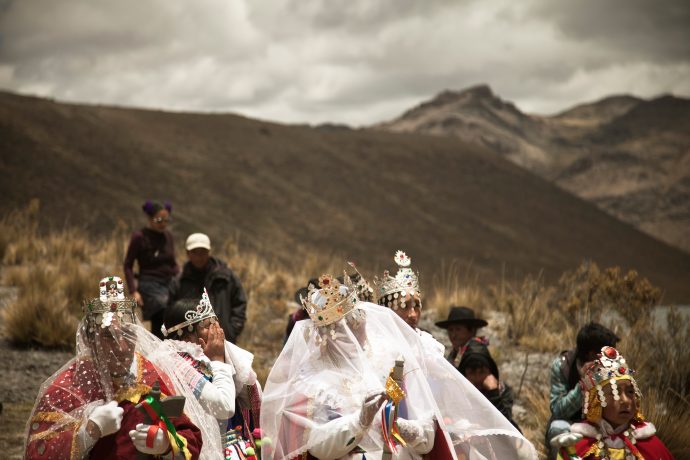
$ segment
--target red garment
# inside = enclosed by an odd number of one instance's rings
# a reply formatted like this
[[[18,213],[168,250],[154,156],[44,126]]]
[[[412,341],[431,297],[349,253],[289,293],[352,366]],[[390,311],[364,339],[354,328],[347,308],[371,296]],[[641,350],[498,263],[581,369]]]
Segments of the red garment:
[[[29,421],[29,429],[25,453],[25,459],[39,459],[54,460],[78,458],[78,449],[76,435],[85,420],[83,416],[83,406],[99,400],[105,400],[105,396],[100,384],[99,376],[91,360],[75,360],[66,369],[53,380],[48,388],[43,391]],[[136,382],[132,386],[119,390],[115,398],[124,410],[122,425],[119,431],[111,435],[100,438],[91,449],[90,457],[97,459],[128,459],[135,458],[137,452],[128,434],[139,423],[143,423],[144,415],[136,409],[132,400],[137,401],[149,392],[153,383],[158,379],[162,394],[171,395],[167,381],[150,362],[138,354],[138,361]],[[198,458],[202,443],[200,432],[184,414],[183,416],[171,419],[179,435],[187,439],[187,447],[194,459]]]
[[[645,460],[674,460],[673,456],[668,450],[661,440],[655,434],[645,438],[638,438],[634,446]],[[597,441],[594,437],[585,437],[575,444],[576,453],[584,460],[600,460],[601,457],[593,453],[587,454]],[[636,422],[631,425],[636,429],[645,426],[646,422]],[[613,435],[617,437],[622,435]]]

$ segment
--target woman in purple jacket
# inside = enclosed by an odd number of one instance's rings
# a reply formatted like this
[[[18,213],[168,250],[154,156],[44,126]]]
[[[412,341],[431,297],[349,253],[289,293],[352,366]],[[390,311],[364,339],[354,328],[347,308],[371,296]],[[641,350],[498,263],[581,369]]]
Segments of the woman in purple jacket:
[[[142,209],[148,217],[149,225],[132,233],[124,262],[124,271],[129,291],[142,309],[144,320],[151,320],[151,332],[162,339],[161,326],[163,322],[164,312],[169,300],[169,281],[180,271],[175,259],[174,241],[172,234],[166,229],[170,220],[171,208],[170,202],[163,204],[149,200],[143,204]],[[139,272],[135,275],[133,268],[136,259]]]

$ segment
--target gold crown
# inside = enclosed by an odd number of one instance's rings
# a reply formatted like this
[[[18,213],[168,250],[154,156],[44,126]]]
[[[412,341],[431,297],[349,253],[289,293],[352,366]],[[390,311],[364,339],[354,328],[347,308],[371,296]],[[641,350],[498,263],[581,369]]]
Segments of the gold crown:
[[[358,270],[355,263],[347,261],[348,265],[354,269],[355,273],[349,276],[350,280],[354,283],[354,286],[358,300],[368,302],[373,302],[374,291],[369,283],[362,275]]]
[[[402,250],[398,250],[395,255],[394,260],[399,267],[395,277],[391,276],[387,270],[383,272],[383,278],[375,278],[374,283],[376,287],[375,291],[378,304],[392,308],[397,309],[398,304],[397,299],[402,296],[404,299],[406,293],[421,295],[419,287],[418,276],[410,267],[411,262],[411,258],[405,254]]]
[[[99,285],[99,297],[89,300],[84,303],[82,308],[87,318],[95,324],[103,328],[110,326],[113,318],[116,316],[121,320],[125,320],[131,322],[135,322],[135,308],[137,304],[135,300],[126,298],[124,294],[124,286],[122,280],[116,276],[108,276],[100,280]]]
[[[319,279],[319,287],[309,284],[306,298],[300,296],[302,304],[312,320],[317,327],[326,326],[336,322],[345,316],[354,309],[357,303],[357,299],[356,292],[347,273],[344,277],[344,284],[341,284],[338,280],[327,274],[323,274]]]

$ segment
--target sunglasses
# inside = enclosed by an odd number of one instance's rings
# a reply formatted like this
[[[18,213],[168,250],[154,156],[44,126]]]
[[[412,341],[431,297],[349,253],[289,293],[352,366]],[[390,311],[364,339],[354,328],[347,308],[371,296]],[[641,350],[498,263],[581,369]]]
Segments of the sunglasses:
[[[167,217],[156,217],[151,220],[155,223],[161,223],[166,222],[166,223],[171,221],[171,218]]]

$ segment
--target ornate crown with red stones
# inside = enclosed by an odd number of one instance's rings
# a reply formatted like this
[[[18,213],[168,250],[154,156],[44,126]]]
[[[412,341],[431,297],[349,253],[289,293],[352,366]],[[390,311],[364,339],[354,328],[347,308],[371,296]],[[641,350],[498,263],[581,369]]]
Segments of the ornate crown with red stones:
[[[97,325],[104,328],[110,326],[112,319],[116,316],[121,320],[125,320],[131,322],[135,322],[135,314],[136,300],[125,298],[123,281],[118,276],[108,276],[100,280],[99,285],[99,297],[86,301],[83,306],[83,310],[88,319],[92,320]]]
[[[357,301],[356,291],[348,275],[344,276],[344,284],[342,284],[335,278],[327,274],[323,274],[319,279],[319,286],[309,285],[306,298],[300,297],[303,306],[316,326],[318,327],[327,326],[339,320],[344,317],[355,308]]]
[[[618,380],[625,378],[632,379],[635,371],[628,366],[625,360],[618,350],[613,347],[606,346],[602,348],[600,353],[592,366],[587,369],[582,379],[583,389],[587,392],[597,386],[601,387],[609,381],[613,379]]]
[[[382,279],[375,278],[374,283],[376,287],[375,292],[378,304],[392,308],[397,309],[399,304],[396,300],[402,295],[403,299],[406,293],[421,295],[419,287],[418,276],[410,267],[412,259],[399,249],[394,256],[394,261],[399,267],[395,277],[391,276],[387,270],[383,272]]]

